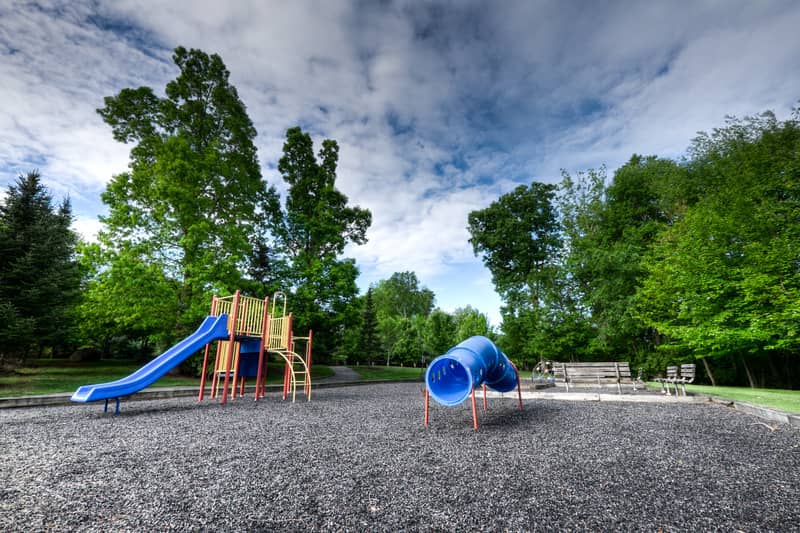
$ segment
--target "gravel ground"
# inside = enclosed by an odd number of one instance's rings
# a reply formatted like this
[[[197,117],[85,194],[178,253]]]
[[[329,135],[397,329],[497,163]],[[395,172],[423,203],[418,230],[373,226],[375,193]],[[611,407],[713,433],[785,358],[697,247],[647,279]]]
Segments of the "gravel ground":
[[[102,404],[0,410],[0,531],[168,531],[172,530],[277,531],[416,531],[546,531],[551,530],[634,531],[800,531],[800,431],[784,425],[772,430],[755,418],[715,404],[666,404],[530,400],[520,413],[513,399],[492,399],[478,432],[472,431],[469,402],[449,409],[432,403],[430,428],[423,427],[421,383],[319,389],[311,402],[281,402],[276,393],[257,403],[248,397],[223,406],[210,400],[200,404],[190,398],[123,402],[121,416],[102,415]]]

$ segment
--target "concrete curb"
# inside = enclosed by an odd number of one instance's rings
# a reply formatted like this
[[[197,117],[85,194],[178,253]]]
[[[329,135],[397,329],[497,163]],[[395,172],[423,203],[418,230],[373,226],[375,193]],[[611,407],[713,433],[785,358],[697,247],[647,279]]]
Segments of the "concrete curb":
[[[800,415],[793,414],[753,404],[710,395],[703,395],[710,401],[728,406],[737,410],[762,419],[789,425],[796,428],[800,428]]]
[[[524,400],[545,399],[572,401],[628,402],[636,403],[638,402],[657,403],[703,403],[708,400],[694,396],[665,396],[649,394],[612,394],[589,392],[554,392],[522,391],[522,397]],[[493,391],[487,391],[487,397],[495,397],[515,399],[518,398],[516,392],[500,393]]]
[[[641,402],[654,403],[703,403],[712,402],[721,404],[758,418],[791,426],[800,429],[800,415],[793,414],[748,403],[702,394],[696,394],[689,396],[669,396],[649,394],[614,394],[575,392],[552,392],[522,391],[523,400],[540,399],[548,399],[568,401],[628,402],[633,403]],[[500,393],[493,391],[487,391],[487,397],[517,399],[516,392]]]

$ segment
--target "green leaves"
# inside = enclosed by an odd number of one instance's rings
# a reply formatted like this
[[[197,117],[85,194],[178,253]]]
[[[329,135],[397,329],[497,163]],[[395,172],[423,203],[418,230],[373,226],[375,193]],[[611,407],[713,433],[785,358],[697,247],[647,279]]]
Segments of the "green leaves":
[[[317,160],[310,135],[296,127],[287,130],[283,153],[278,168],[289,187],[284,207],[268,198],[262,204],[269,235],[274,243],[273,248],[285,268],[284,283],[294,288],[295,298],[293,304],[299,332],[309,328],[314,329],[321,351],[336,352],[342,341],[348,307],[354,305],[358,290],[355,282],[358,272],[353,260],[339,258],[348,243],[361,244],[366,243],[366,232],[371,223],[371,213],[365,209],[348,206],[348,198],[335,187],[338,158],[338,144],[333,140],[324,140]]]
[[[475,255],[481,255],[484,263],[491,272],[496,289],[507,299],[518,298],[530,300],[535,307],[544,296],[544,291],[551,285],[553,261],[561,244],[560,230],[554,205],[556,186],[534,182],[528,187],[520,186],[510,193],[502,196],[485,209],[471,212],[468,217],[468,228]]]
[[[218,55],[177,47],[173,58],[180,74],[166,85],[166,98],[157,97],[149,87],[123,89],[116,95],[105,98],[105,106],[97,111],[111,127],[116,140],[132,144],[130,171],[114,176],[102,197],[110,212],[103,220],[105,226],[99,237],[112,273],[98,282],[94,290],[118,295],[117,302],[129,302],[130,316],[138,316],[135,307],[137,288],[143,287],[147,279],[164,278],[159,295],[177,303],[176,312],[162,327],[166,332],[176,329],[175,336],[194,326],[209,290],[233,291],[244,284],[240,267],[253,257],[252,244],[260,217],[258,206],[271,203],[277,194],[262,181],[254,143],[256,132],[235,89],[229,82],[229,73]],[[126,287],[119,272],[127,271],[141,282]],[[124,324],[125,307],[113,316],[118,327]]]
[[[800,147],[800,130],[796,122],[777,123],[770,113],[753,119],[729,119],[728,126],[696,139],[690,169],[697,182],[705,184],[704,193],[673,226],[667,229],[649,253],[645,265],[649,274],[640,293],[640,310],[648,321],[669,337],[672,343],[697,356],[754,353],[777,350],[796,350],[800,345],[796,326],[800,279],[797,242],[800,235],[800,201],[797,164]]]

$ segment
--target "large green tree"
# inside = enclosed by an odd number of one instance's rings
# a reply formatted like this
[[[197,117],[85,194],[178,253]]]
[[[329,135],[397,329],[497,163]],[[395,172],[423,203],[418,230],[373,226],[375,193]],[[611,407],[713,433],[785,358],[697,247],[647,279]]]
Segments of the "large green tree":
[[[129,170],[113,177],[102,197],[109,214],[101,218],[105,229],[98,235],[103,254],[89,254],[107,260],[109,269],[122,268],[132,275],[142,275],[141,283],[100,270],[102,280],[92,288],[96,301],[108,300],[120,293],[127,295],[122,301],[134,302],[143,292],[154,269],[172,282],[161,286],[174,303],[176,315],[161,325],[164,330],[177,329],[177,335],[190,328],[207,309],[208,295],[212,290],[231,291],[241,285],[243,267],[252,253],[254,227],[258,220],[257,206],[274,203],[275,192],[262,181],[254,143],[256,131],[236,90],[229,80],[229,72],[219,55],[177,47],[172,57],[180,74],[166,85],[164,97],[159,96],[149,87],[127,88],[107,98],[98,113],[111,127],[115,140],[132,145]],[[126,306],[119,305],[111,321],[121,325],[134,313]],[[115,280],[125,280],[125,286],[120,286]]]
[[[547,310],[558,297],[559,261],[562,242],[562,234],[555,202],[556,185],[533,182],[530,186],[522,185],[504,195],[484,209],[471,212],[468,217],[468,228],[475,254],[480,256],[492,275],[493,282],[505,305],[502,309],[504,338],[503,345],[507,353],[520,362],[528,362],[552,355],[542,350],[551,343],[536,338],[546,329],[542,326],[548,317]]]
[[[700,358],[732,359],[740,363],[751,385],[770,383],[791,386],[791,377],[797,375],[800,336],[796,320],[800,313],[800,250],[800,125],[796,111],[793,119],[780,123],[772,113],[741,119],[730,118],[726,126],[699,136],[692,145],[690,171],[701,194],[698,199],[659,239],[645,263],[649,275],[640,292],[639,309],[647,321],[668,337],[666,348]]]
[[[585,310],[593,329],[586,351],[600,358],[627,358],[637,354],[643,357],[653,349],[654,332],[635,314],[633,300],[647,274],[641,260],[659,232],[677,216],[678,194],[686,180],[686,169],[670,160],[635,155],[615,172],[610,184],[605,186],[605,171],[591,171],[574,179],[565,175],[562,185],[562,209],[568,252],[565,264],[580,301],[580,308]]]
[[[265,211],[270,213],[269,235],[276,253],[285,265],[285,282],[292,290],[294,297],[292,304],[297,332],[312,328],[315,332],[315,344],[323,355],[335,352],[342,339],[348,307],[355,301],[358,291],[355,281],[359,273],[354,260],[341,257],[347,244],[365,244],[367,230],[371,224],[370,210],[348,206],[348,198],[336,188],[339,147],[335,140],[325,139],[316,158],[311,137],[297,126],[288,130],[278,168],[289,188],[283,208],[271,204],[265,205]]]
[[[59,206],[54,206],[51,195],[41,182],[39,171],[33,171],[24,176],[19,176],[15,184],[10,186],[0,207],[0,361],[6,359],[15,360],[24,359],[33,349],[38,351],[66,349],[74,340],[74,307],[79,296],[80,272],[75,257],[77,237],[70,228],[72,217],[69,199],[64,199]]]
[[[389,362],[390,356],[397,355],[400,361],[420,360],[425,327],[422,322],[414,321],[419,317],[424,321],[433,308],[435,296],[431,290],[421,285],[417,275],[412,271],[394,273],[387,279],[380,280],[372,287],[378,324],[379,340]],[[415,356],[411,354],[412,347],[418,352]]]

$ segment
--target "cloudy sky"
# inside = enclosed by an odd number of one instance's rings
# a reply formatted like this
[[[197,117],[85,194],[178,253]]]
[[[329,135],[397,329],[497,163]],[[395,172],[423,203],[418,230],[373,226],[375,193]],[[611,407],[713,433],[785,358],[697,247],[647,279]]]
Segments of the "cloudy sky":
[[[0,1],[0,186],[4,192],[19,174],[38,168],[56,199],[69,194],[76,217],[75,228],[90,238],[98,228],[97,216],[104,211],[99,195],[112,175],[126,169],[130,147],[113,142],[110,130],[95,112],[104,98],[126,87],[151,86],[161,95],[165,84],[178,74],[170,53],[179,45],[221,55],[258,131],[257,145],[265,179],[281,187],[276,167],[286,129],[298,124],[311,133],[317,147],[325,137],[340,143],[339,187],[353,202],[373,212],[368,245],[347,249],[361,267],[361,288],[400,271],[414,270],[424,285],[436,292],[438,305],[447,310],[472,304],[499,323],[499,304],[488,272],[473,255],[465,222],[470,211],[484,207],[519,184],[560,181],[560,168],[573,172],[606,165],[610,174],[634,153],[681,157],[696,132],[722,125],[725,115],[747,115],[770,109],[785,120],[800,98],[800,2],[788,1],[503,1],[289,1],[110,0],[26,1]]]

